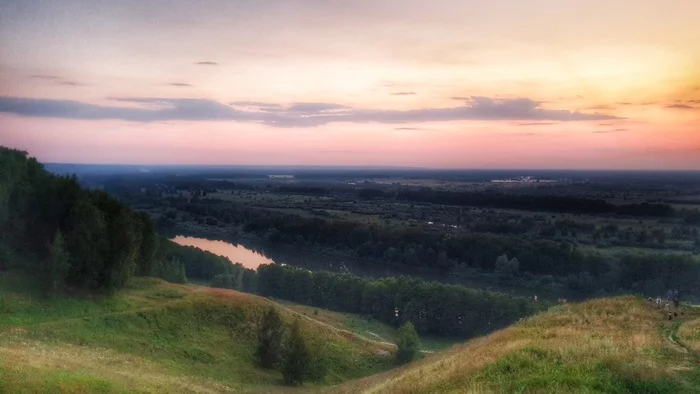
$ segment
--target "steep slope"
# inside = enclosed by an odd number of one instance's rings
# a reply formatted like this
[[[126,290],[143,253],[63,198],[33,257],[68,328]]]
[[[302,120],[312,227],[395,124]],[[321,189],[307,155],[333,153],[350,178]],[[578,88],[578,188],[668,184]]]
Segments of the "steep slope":
[[[434,393],[457,392],[483,393],[498,392],[558,393],[564,392],[649,393],[700,393],[700,371],[694,353],[671,341],[678,325],[698,315],[692,308],[685,308],[684,313],[668,322],[666,314],[643,300],[631,297],[622,297],[612,299],[601,299],[573,305],[558,307],[488,336],[476,339],[403,368],[341,385],[336,392],[351,393],[363,392],[372,393]]]
[[[234,291],[172,284],[155,279],[139,278],[130,281],[126,289],[114,296],[101,299],[87,298],[76,295],[45,300],[35,297],[27,287],[26,279],[17,274],[0,272],[0,392],[218,392],[239,391],[266,392],[282,390],[280,372],[259,369],[255,363],[256,323],[266,307],[274,303],[267,299]],[[391,348],[315,322],[310,319],[302,319],[302,327],[311,347],[322,347],[327,374],[322,382],[305,386],[306,391],[373,374],[391,368],[391,360],[387,353]],[[299,317],[281,308],[283,319],[289,322]]]

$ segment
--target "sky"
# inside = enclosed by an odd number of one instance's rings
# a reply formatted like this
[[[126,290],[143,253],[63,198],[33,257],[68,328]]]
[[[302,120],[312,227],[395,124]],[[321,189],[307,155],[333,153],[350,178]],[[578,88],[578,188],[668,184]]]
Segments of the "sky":
[[[364,165],[442,168],[640,169],[700,169],[700,0],[613,0],[220,0],[0,0],[0,145],[23,149],[44,162],[128,164]]]

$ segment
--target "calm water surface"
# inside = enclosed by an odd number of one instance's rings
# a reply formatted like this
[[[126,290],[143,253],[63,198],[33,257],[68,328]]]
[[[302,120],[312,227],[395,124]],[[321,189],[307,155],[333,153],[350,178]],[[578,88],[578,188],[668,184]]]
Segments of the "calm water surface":
[[[181,245],[197,247],[215,254],[225,256],[235,263],[237,262],[250,269],[257,269],[259,265],[266,264],[271,264],[275,262],[267,257],[253,250],[247,248],[241,245],[235,245],[228,242],[188,236],[178,235],[171,239],[171,240]]]

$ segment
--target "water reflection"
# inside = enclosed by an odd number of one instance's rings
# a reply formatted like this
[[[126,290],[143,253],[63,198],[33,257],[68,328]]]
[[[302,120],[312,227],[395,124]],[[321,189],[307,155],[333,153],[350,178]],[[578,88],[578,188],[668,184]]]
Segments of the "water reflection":
[[[208,251],[217,255],[221,255],[226,257],[235,263],[237,262],[250,269],[257,269],[259,265],[275,263],[274,261],[263,255],[253,250],[247,248],[241,245],[236,245],[223,241],[179,235],[171,239],[171,240],[181,245],[196,247]]]

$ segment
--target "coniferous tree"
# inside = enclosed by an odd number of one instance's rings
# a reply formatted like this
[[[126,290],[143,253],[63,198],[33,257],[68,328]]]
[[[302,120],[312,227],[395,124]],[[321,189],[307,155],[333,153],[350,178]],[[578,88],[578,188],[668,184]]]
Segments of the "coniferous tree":
[[[179,270],[177,278],[175,279],[175,283],[185,284],[188,283],[184,264],[180,262],[179,266]]]
[[[49,257],[45,267],[44,277],[45,281],[45,290],[49,293],[56,292],[63,283],[68,273],[70,266],[68,253],[65,248],[65,244],[60,231],[57,231],[55,235],[49,251]]]
[[[99,278],[104,266],[103,254],[106,247],[107,234],[104,214],[92,204],[87,196],[82,196],[71,210],[68,221],[68,232],[66,236],[66,242],[71,253],[71,268],[68,279],[75,285],[86,287],[97,287]]]
[[[415,359],[420,351],[420,340],[412,322],[406,322],[397,330],[396,343],[397,347],[396,360],[398,364],[405,364]]]
[[[107,276],[104,284],[107,288],[112,289],[122,287],[126,282],[136,271],[139,248],[139,240],[137,235],[140,235],[140,229],[137,229],[131,213],[126,207],[119,207],[119,209],[110,221],[108,229],[110,233],[109,241],[108,266],[106,269]]]
[[[140,275],[147,276],[154,274],[154,265],[159,245],[158,244],[158,240],[153,223],[150,220],[146,214],[140,213],[138,216],[141,226],[141,242],[139,252],[139,268],[138,272]]]
[[[312,362],[310,352],[301,331],[299,320],[296,320],[291,329],[290,335],[285,345],[284,357],[282,370],[283,378],[286,384],[296,386],[303,384],[304,379],[308,377],[311,371],[311,366]]]
[[[284,327],[280,315],[274,307],[269,307],[265,312],[260,322],[258,330],[258,338],[257,357],[260,364],[263,368],[271,369],[278,365],[280,359],[282,348],[282,343],[284,332]]]

